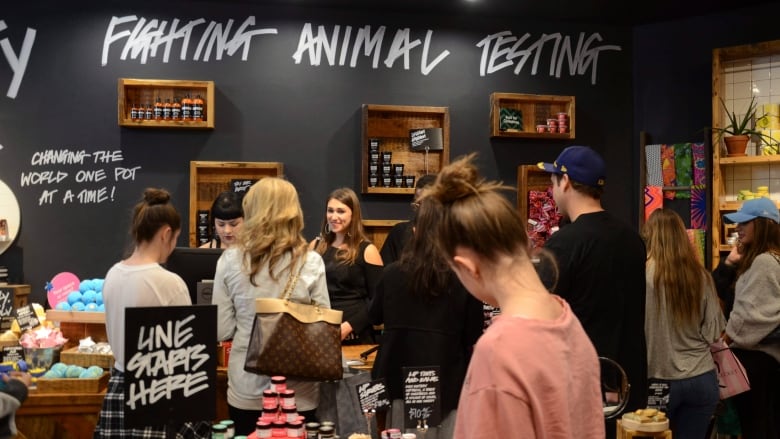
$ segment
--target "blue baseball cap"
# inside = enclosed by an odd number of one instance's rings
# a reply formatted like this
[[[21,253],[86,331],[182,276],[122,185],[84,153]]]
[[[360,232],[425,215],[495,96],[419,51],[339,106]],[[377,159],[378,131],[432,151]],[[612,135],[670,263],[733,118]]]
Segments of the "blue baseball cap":
[[[572,180],[585,185],[598,188],[605,186],[606,172],[606,166],[604,161],[598,153],[589,147],[585,146],[571,146],[564,149],[553,163],[548,163],[540,162],[537,166],[547,172],[561,175],[566,174]]]
[[[724,215],[724,222],[729,223],[745,223],[759,217],[770,219],[776,223],[780,223],[780,213],[774,201],[768,198],[763,197],[744,201],[740,209],[736,212]]]

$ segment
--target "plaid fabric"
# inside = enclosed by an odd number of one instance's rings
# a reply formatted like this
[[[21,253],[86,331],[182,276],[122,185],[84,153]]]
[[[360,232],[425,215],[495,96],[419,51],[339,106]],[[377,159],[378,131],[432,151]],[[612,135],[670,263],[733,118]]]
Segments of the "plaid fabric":
[[[143,429],[124,429],[124,373],[113,368],[96,428],[94,433],[93,439],[183,439],[211,439],[211,422],[205,421],[193,423],[189,422],[182,424],[176,433],[166,436],[165,428],[155,427],[147,427]]]

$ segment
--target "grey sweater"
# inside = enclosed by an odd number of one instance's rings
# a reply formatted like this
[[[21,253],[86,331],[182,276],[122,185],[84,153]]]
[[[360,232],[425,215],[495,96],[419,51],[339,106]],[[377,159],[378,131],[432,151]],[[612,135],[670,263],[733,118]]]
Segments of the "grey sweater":
[[[708,345],[718,339],[725,325],[725,320],[721,312],[713,284],[704,281],[703,288],[703,297],[700,305],[701,319],[700,324],[682,328],[674,326],[663,295],[663,290],[656,290],[653,284],[655,268],[653,262],[649,261],[646,268],[646,308],[645,329],[648,353],[648,377],[653,378],[674,380],[694,377],[715,369]],[[660,308],[655,305],[657,295],[661,295]]]
[[[737,348],[762,351],[770,355],[780,362],[780,344],[759,344],[760,341],[780,324],[780,264],[770,253],[763,253],[755,258],[750,267],[737,280],[735,287],[735,298],[733,310],[730,314],[726,328],[726,332],[733,341],[731,346]]]

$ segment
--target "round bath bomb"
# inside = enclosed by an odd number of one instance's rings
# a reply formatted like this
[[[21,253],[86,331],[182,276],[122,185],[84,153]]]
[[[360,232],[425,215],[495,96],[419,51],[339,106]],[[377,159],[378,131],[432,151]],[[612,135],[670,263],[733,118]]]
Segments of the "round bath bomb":
[[[65,311],[70,311],[71,309],[71,305],[66,301],[65,301],[58,303],[55,307],[55,309]]]
[[[84,367],[75,365],[68,365],[65,374],[66,379],[67,378],[77,378],[86,370]]]
[[[103,375],[103,370],[101,367],[93,365],[84,370],[79,377],[80,378],[98,378]]]
[[[86,304],[85,309],[85,311],[97,312],[98,310],[98,305],[95,303],[94,302]]]
[[[69,293],[67,297],[68,303],[72,305],[77,302],[81,301],[82,297],[82,293],[79,291],[74,291],[70,293]]]
[[[83,292],[81,299],[82,302],[86,304],[92,303],[96,302],[97,291],[90,289]]]
[[[84,311],[86,306],[85,305],[84,303],[79,301],[80,302],[74,302],[71,306],[71,310],[74,311]]]

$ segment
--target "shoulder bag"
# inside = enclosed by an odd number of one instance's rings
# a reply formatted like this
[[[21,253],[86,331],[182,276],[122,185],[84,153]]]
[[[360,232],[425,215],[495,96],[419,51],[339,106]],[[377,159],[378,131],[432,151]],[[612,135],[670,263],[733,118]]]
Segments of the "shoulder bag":
[[[315,381],[338,380],[343,376],[340,327],[343,312],[322,307],[317,304],[303,304],[290,301],[290,297],[303,267],[303,261],[301,267],[297,272],[291,268],[289,279],[280,298],[259,298],[255,300],[256,313],[250,337],[244,369],[248,372],[270,376],[280,375],[290,378]]]

